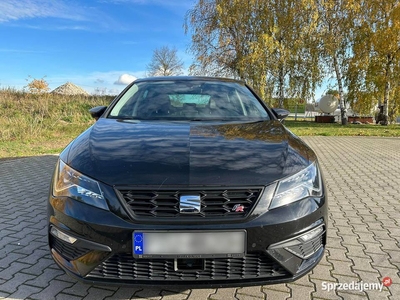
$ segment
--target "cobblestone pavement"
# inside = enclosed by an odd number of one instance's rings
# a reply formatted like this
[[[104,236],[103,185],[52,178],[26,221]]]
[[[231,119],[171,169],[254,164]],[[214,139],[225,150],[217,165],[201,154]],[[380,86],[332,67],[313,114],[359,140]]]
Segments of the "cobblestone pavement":
[[[400,244],[400,139],[391,138],[341,137],[308,137],[304,139],[318,154],[325,176],[329,193],[329,216],[330,220],[326,256],[314,270],[294,283],[286,284],[240,288],[177,290],[173,287],[161,289],[146,287],[124,288],[84,285],[77,282],[64,274],[55,264],[50,257],[46,240],[46,198],[50,176],[56,160],[56,156],[46,156],[0,161],[0,299],[64,299],[68,300],[83,299],[265,299],[400,299]],[[352,284],[361,282],[368,283],[380,283],[384,277],[390,277],[394,283],[389,287],[383,287],[382,291],[376,290],[361,291],[353,290],[324,290],[328,283]]]

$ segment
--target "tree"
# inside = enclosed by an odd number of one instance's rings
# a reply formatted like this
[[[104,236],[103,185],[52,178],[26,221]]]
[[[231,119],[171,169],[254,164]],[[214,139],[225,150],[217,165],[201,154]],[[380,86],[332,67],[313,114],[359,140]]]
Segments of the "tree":
[[[189,10],[186,16],[185,25],[185,29],[186,33],[191,32],[192,38],[191,52],[195,55],[196,61],[190,68],[191,74],[198,75],[209,75],[242,78],[241,70],[240,66],[241,60],[249,51],[248,46],[245,41],[252,40],[255,33],[247,30],[245,20],[251,17],[248,10],[244,9],[238,9],[239,2],[234,7],[229,7],[226,1],[204,0],[200,0],[193,9]],[[233,16],[232,20],[229,19],[233,11],[237,12]],[[236,22],[233,26],[231,21]]]
[[[318,36],[322,43],[322,46],[320,51],[321,57],[325,64],[327,74],[334,74],[338,89],[338,97],[340,106],[342,126],[347,124],[347,113],[346,106],[344,102],[344,90],[349,61],[351,57],[351,46],[352,38],[351,32],[354,19],[358,18],[359,10],[358,1],[348,0],[320,0],[317,2],[319,18],[319,25]]]
[[[242,79],[251,84],[260,94],[263,99],[282,107],[285,99],[292,98],[308,99],[325,76],[335,77],[340,103],[342,124],[347,124],[347,114],[344,93],[347,89],[346,100],[361,112],[371,111],[377,102],[382,106],[384,118],[383,123],[390,121],[400,109],[400,98],[397,94],[400,90],[400,0],[316,0],[245,0],[198,0],[195,6],[187,13],[185,21],[185,32],[191,34],[192,40],[190,51],[194,54],[196,62],[190,67],[191,74],[226,76]]]
[[[50,89],[47,82],[44,78],[38,79],[33,78],[30,76],[27,77],[30,78],[25,80],[29,81],[26,87],[30,93],[36,93],[34,94],[40,93],[44,93],[49,91]]]
[[[349,69],[349,95],[352,102],[356,102],[363,107],[368,106],[372,106],[377,103],[382,109],[382,115],[381,124],[385,125],[394,120],[396,114],[399,106],[397,92],[399,91],[400,75],[399,71],[400,67],[400,4],[398,0],[388,0],[383,2],[378,0],[369,0],[362,4],[362,13],[356,24],[358,29],[355,33],[352,51],[354,54]]]
[[[247,81],[257,90],[264,99],[268,98],[272,100],[276,95],[279,99],[278,106],[282,107],[284,98],[298,97],[305,98],[311,95],[317,83],[321,81],[316,50],[317,40],[312,36],[317,24],[315,12],[314,1],[277,0],[273,1],[253,0],[199,0],[193,9],[189,10],[186,16],[185,26],[186,32],[190,32],[192,36],[191,52],[195,55],[196,62],[190,69],[192,73],[236,77]]]
[[[172,76],[181,75],[183,72],[183,68],[184,64],[183,64],[182,60],[177,57],[177,51],[175,48],[171,49],[167,46],[163,46],[165,47],[158,48],[154,50],[151,62],[147,65],[148,76]]]

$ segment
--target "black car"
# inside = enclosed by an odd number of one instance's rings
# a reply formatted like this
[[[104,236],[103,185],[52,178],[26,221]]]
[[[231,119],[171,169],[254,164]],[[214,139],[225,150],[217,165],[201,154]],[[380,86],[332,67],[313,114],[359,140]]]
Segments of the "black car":
[[[327,217],[327,198],[316,155],[306,144],[283,126],[280,120],[287,116],[287,111],[269,109],[244,82],[228,79],[201,77],[166,77],[140,79],[132,83],[107,107],[95,107],[90,112],[97,122],[68,145],[60,155],[51,185],[48,208],[49,232],[49,244],[52,256],[58,265],[75,278],[87,283],[172,285],[197,286],[242,286],[281,283],[295,280],[313,269],[323,256],[326,243]]]

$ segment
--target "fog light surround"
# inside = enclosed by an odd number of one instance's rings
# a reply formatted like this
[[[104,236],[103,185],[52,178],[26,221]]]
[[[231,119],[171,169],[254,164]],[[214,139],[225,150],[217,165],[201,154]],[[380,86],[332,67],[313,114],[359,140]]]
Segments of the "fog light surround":
[[[74,244],[77,240],[77,239],[59,230],[53,226],[52,226],[50,230],[50,233],[54,236],[70,244]]]
[[[267,252],[286,268],[289,271],[293,274],[297,273],[302,268],[303,262],[305,262],[320,250],[324,245],[323,239],[325,231],[324,225],[322,224],[306,232],[295,237],[272,245],[268,247]]]
[[[306,242],[314,238],[319,235],[324,231],[323,226],[324,225],[321,225],[307,232],[299,237],[303,242]]]
[[[312,229],[290,241],[281,245],[284,249],[302,259],[307,259],[317,252],[323,245],[322,238],[324,231],[323,225],[321,225]]]

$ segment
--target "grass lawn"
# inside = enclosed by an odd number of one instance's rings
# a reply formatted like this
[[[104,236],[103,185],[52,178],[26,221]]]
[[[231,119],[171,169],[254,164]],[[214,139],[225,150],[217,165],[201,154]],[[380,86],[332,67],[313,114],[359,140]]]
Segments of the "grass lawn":
[[[400,137],[400,124],[386,126],[371,124],[350,124],[343,126],[337,123],[316,123],[313,121],[301,121],[285,120],[284,124],[288,128],[295,134],[299,136],[373,136],[396,137]]]
[[[47,154],[59,154],[65,146],[87,128],[90,126],[90,122],[86,124],[64,124],[53,129],[55,131],[43,133],[39,136],[27,137],[20,139],[15,138],[8,140],[0,140],[0,158],[32,156]]]

